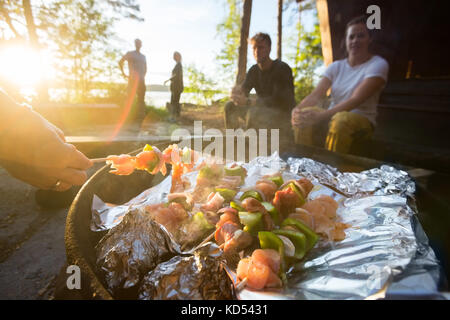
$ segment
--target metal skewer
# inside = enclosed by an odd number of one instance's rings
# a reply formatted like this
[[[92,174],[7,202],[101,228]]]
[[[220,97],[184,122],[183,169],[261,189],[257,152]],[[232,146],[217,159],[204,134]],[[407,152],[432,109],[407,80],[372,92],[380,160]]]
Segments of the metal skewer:
[[[104,162],[108,159],[106,158],[93,158],[95,159],[90,159],[91,162],[96,163]]]

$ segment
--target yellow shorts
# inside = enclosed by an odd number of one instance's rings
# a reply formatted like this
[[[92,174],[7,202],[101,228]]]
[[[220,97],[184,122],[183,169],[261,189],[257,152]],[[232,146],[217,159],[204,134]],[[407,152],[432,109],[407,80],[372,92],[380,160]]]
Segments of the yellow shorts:
[[[328,125],[328,131],[324,147],[328,150],[341,153],[349,153],[350,149],[355,142],[362,142],[371,139],[374,129],[372,123],[365,117],[353,112],[343,111],[335,114],[331,119]],[[313,136],[317,128],[313,125],[306,125],[299,128],[295,128],[295,143],[308,145],[313,146]],[[303,108],[302,111],[313,110],[319,112],[323,112],[323,109],[316,107]]]

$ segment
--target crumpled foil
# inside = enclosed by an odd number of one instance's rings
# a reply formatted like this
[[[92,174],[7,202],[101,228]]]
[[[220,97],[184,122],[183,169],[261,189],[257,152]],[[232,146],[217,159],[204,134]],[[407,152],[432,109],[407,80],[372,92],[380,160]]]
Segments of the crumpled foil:
[[[253,186],[263,175],[281,171],[284,180],[306,178],[310,179],[315,185],[308,198],[313,199],[322,194],[330,195],[339,203],[338,214],[340,221],[352,225],[346,231],[346,238],[339,242],[320,241],[303,260],[289,269],[287,273],[288,285],[281,290],[254,291],[246,288],[237,293],[237,299],[360,299],[369,298],[376,294],[382,298],[400,292],[407,295],[416,292],[436,292],[440,266],[416,217],[417,209],[414,204],[415,185],[407,173],[386,165],[358,173],[342,173],[330,166],[307,158],[289,158],[286,162],[275,153],[269,157],[259,157],[244,165],[249,172],[242,189]],[[122,206],[107,205],[97,198],[93,204],[93,230],[106,230],[118,225],[128,212],[144,205],[165,202],[171,186],[169,175],[161,184],[146,191]],[[181,258],[174,258],[175,264],[162,265],[159,275],[146,275],[156,281],[180,264]],[[190,172],[189,179],[194,186],[197,172]],[[156,297],[164,299],[170,296],[162,294]],[[230,276],[235,282],[235,275],[230,271]]]
[[[143,276],[149,271],[155,268],[159,263],[167,260],[176,254],[180,252],[179,246],[173,242],[170,235],[165,228],[151,219],[147,213],[143,210],[136,208],[129,212],[120,223],[108,231],[108,232],[100,241],[95,248],[97,255],[97,265],[100,269],[100,273],[103,274],[109,290],[114,293],[123,290],[129,289],[138,285]]]
[[[215,243],[208,242],[188,255],[176,256],[165,262],[161,263],[144,277],[142,284],[139,290],[139,299],[146,300],[213,300],[223,300],[232,299],[232,283],[221,261],[222,252]]]

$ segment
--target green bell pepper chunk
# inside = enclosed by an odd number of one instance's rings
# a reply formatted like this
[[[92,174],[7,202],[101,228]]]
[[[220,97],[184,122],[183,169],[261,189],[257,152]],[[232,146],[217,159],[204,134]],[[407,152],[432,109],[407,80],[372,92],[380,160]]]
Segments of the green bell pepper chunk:
[[[262,214],[260,213],[238,212],[239,217],[240,221],[244,226],[243,231],[245,231],[253,235],[256,235],[258,231],[262,230],[264,228],[262,218]]]
[[[307,250],[306,249],[306,237],[302,232],[290,230],[276,229],[278,230],[273,230],[273,233],[287,237],[294,244],[295,250],[294,258],[301,260],[305,255]]]
[[[240,176],[244,179],[246,176],[246,172],[244,168],[240,166],[236,166],[232,168],[224,167],[225,175],[230,176]]]
[[[199,177],[208,179],[212,180],[216,179],[217,180],[221,177],[221,173],[220,170],[214,169],[210,167],[206,166],[206,167],[201,168],[199,172]]]
[[[240,211],[245,211],[245,209],[240,205],[241,204],[235,201],[231,201],[230,203],[230,207],[234,208],[235,209],[239,212]]]
[[[171,199],[173,200],[169,201],[169,204],[172,203],[172,202],[181,204],[185,210],[190,210],[192,207],[192,205],[189,205],[186,200],[186,198],[182,197],[178,197],[180,198]]]
[[[247,190],[249,191],[245,191],[240,198],[240,201],[242,201],[247,198],[250,197],[251,197],[259,201],[262,201],[262,198],[258,191],[252,190]]]
[[[271,203],[267,202],[261,202],[262,206],[263,205],[270,215],[272,219],[275,223],[275,224],[279,225],[280,221],[279,220],[279,215],[278,211]]]
[[[264,249],[273,249],[279,252],[282,257],[284,257],[284,244],[282,240],[274,233],[269,231],[260,231],[259,233],[258,231],[258,236],[260,243],[261,248]]]
[[[293,226],[301,232],[306,236],[306,251],[308,251],[314,247],[314,246],[317,242],[319,238],[319,236],[312,230],[307,226],[298,220],[297,219],[287,218],[282,222],[281,226],[282,228],[286,226]]]
[[[200,229],[205,231],[214,229],[215,227],[215,226],[209,223],[202,212],[197,212],[196,214],[192,216],[192,223],[193,223],[199,227]]]
[[[306,202],[302,192],[299,189],[293,182],[291,182],[286,186],[282,189],[284,190],[288,188],[291,188],[297,195],[300,200],[300,206],[304,205],[305,203]]]
[[[286,270],[286,266],[284,250],[284,244],[282,240],[274,233],[269,231],[259,231],[258,234],[261,249],[273,249],[277,251],[280,255],[280,270],[278,274],[285,285],[287,281],[285,270]]]
[[[275,176],[273,177],[269,177],[268,180],[270,180],[274,182],[278,187],[278,188],[282,186],[280,185],[283,185],[284,181],[282,177],[280,176]]]
[[[147,162],[147,166],[145,169],[146,171],[150,173],[154,170],[156,166],[159,162],[160,160],[158,156],[156,159]],[[143,149],[143,151],[153,151],[153,147],[150,145],[148,144],[147,143]]]
[[[220,193],[219,194],[225,199],[226,202],[232,201],[235,196],[237,193],[237,191],[231,189],[225,188],[215,188],[215,191]]]

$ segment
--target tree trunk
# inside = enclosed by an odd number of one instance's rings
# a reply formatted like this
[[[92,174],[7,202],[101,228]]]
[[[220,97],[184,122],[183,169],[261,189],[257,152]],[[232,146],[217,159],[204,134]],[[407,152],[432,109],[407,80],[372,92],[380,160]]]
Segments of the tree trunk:
[[[30,0],[23,0],[23,6],[26,23],[27,28],[30,42],[33,47],[38,48],[39,44],[37,33],[31,6]]]
[[[29,40],[32,47],[39,53],[40,48],[39,39],[37,33],[37,29],[34,20],[31,4],[30,0],[23,0],[22,2],[26,24],[29,36]],[[37,85],[37,97],[39,102],[45,102],[49,101],[48,87],[49,87],[46,79],[42,78]]]
[[[22,38],[22,37],[19,33],[15,28],[7,10],[5,8],[1,7],[0,6],[0,10],[1,14],[5,20],[5,21],[9,27],[12,32],[13,32],[17,39],[18,38]]]
[[[249,31],[251,14],[252,4],[252,0],[244,0],[243,5],[243,13],[241,26],[240,45],[239,49],[238,66],[238,71],[236,81],[236,85],[242,84],[245,78],[247,65],[247,54]]]
[[[281,60],[282,54],[282,24],[283,4],[283,0],[278,0],[278,29],[277,54],[277,58]]]

